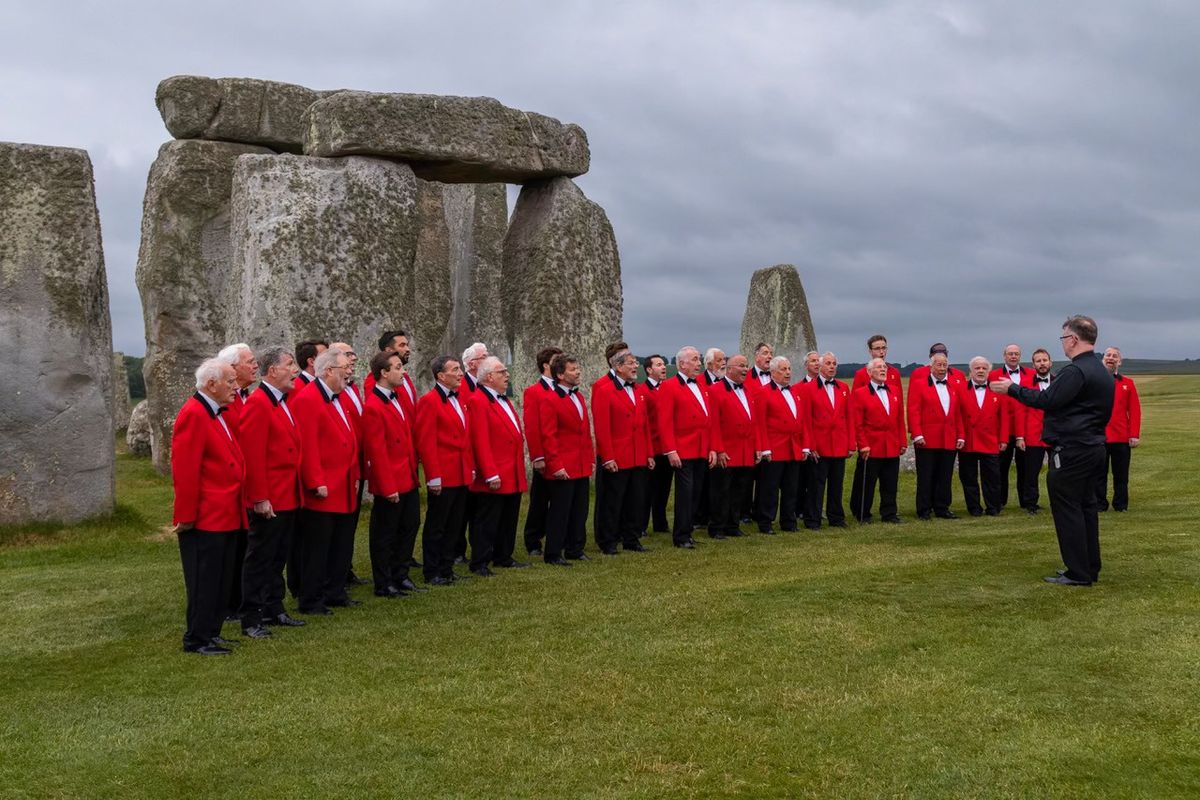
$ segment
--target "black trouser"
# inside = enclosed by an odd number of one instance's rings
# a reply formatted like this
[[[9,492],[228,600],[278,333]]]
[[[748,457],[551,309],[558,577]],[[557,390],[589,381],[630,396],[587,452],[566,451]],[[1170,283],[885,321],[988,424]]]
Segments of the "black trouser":
[[[452,561],[459,558],[466,558],[469,528],[473,528],[474,524],[476,493],[468,491],[465,498],[463,517],[453,541],[453,552]]]
[[[1000,455],[959,451],[959,476],[967,509],[970,514],[978,516],[984,513],[985,507],[988,514],[999,514],[1002,507],[1001,489]],[[982,505],[980,492],[982,482]]]
[[[694,525],[695,512],[701,499],[699,491],[704,473],[708,470],[708,462],[706,458],[695,458],[691,459],[682,459],[679,469],[673,469],[675,488],[674,515],[672,530],[672,540],[676,546],[692,540],[692,532]]]
[[[422,536],[423,558],[423,572],[426,580],[452,577],[456,546],[456,538],[462,527],[465,515],[468,490],[466,486],[442,487],[439,493],[427,492],[427,509]]]
[[[916,512],[919,517],[929,517],[932,513],[943,514],[949,511],[949,507],[952,501],[952,487],[956,450],[926,447],[916,447],[915,457],[916,471]]]
[[[814,481],[815,462],[810,456],[803,461],[799,462],[799,471],[797,483],[796,502],[796,510],[798,519],[802,519],[808,500],[808,493]]]
[[[1115,510],[1124,511],[1128,509],[1128,486],[1131,457],[1131,446],[1126,442],[1106,443],[1106,470],[1097,487],[1097,497],[1099,508],[1106,511],[1109,507],[1107,496],[1108,481],[1107,476],[1111,472],[1113,489],[1112,506]]]
[[[226,616],[237,616],[243,603],[242,584],[243,565],[247,549],[247,533],[244,529],[236,532],[232,545],[227,550],[227,566],[224,572],[224,590],[226,598]]]
[[[410,491],[399,495],[397,502],[390,502],[386,496],[374,495],[369,531],[369,550],[371,562],[373,583],[377,592],[386,590],[388,586],[396,586],[409,578],[409,565],[413,557],[415,542],[420,523],[420,503],[419,490],[415,488]]]
[[[798,498],[801,461],[777,461],[764,462],[758,485],[758,494],[756,512],[756,521],[761,532],[769,532],[773,523],[778,513],[781,530],[796,531],[798,511]]]
[[[695,489],[696,501],[694,505],[693,526],[707,527],[710,517],[709,512],[710,474],[711,470],[706,470],[700,474],[698,485]]]
[[[569,558],[578,558],[583,553],[586,542],[586,525],[588,513],[589,480],[586,476],[577,479],[555,480],[548,481],[550,498],[546,521],[546,535],[543,559],[548,562],[562,558],[564,554]]]
[[[813,462],[811,482],[808,487],[804,509],[804,522],[807,528],[816,529],[820,527],[823,509],[830,523],[836,525],[845,523],[845,514],[842,502],[846,457],[823,457]]]
[[[600,551],[615,551],[619,543],[629,548],[638,544],[641,533],[644,529],[642,519],[645,502],[644,498],[649,469],[645,467],[635,467],[614,472],[600,471],[597,476],[595,541]]]
[[[493,564],[512,565],[515,545],[516,526],[522,497],[521,493],[496,494],[489,492],[475,492],[473,498],[474,514],[471,524],[471,551],[470,570],[479,570]]]
[[[1047,488],[1062,560],[1067,569],[1066,576],[1075,580],[1094,581],[1098,579],[1101,567],[1098,510],[1095,487],[1104,474],[1106,454],[1105,446],[1099,445],[1055,448],[1051,451],[1050,465],[1047,480]]]
[[[358,486],[357,493],[357,502],[354,513],[354,528],[357,532],[358,523],[360,518],[363,498],[366,486],[366,480],[361,480],[357,482]],[[356,578],[353,569],[353,560],[354,538],[350,540],[350,550],[346,580],[347,584],[352,583]]]
[[[1016,466],[1016,481],[1018,489],[1017,495],[1020,499],[1020,488],[1023,484],[1025,472],[1025,463],[1022,452],[1016,446],[1016,436],[1010,436],[1007,448],[999,453],[1000,491],[1000,504],[1002,508],[1008,504],[1009,496],[1009,479],[1010,465],[1015,462]]]
[[[730,535],[739,533],[739,524],[744,503],[751,490],[754,471],[754,467],[726,467],[711,470],[709,476],[709,497],[710,517],[708,529],[710,534],[719,534]]]
[[[299,608],[302,613],[310,613],[331,603],[343,603],[347,598],[345,580],[352,556],[356,514],[352,512],[329,512],[304,509],[301,514],[302,536],[302,552],[301,559],[303,570],[300,587]]]
[[[225,608],[226,599],[224,574],[228,563],[227,552],[233,545],[236,531],[213,532],[195,528],[177,533],[186,593],[186,629],[183,638],[184,650],[193,650],[209,644],[213,638],[220,634]]]
[[[872,520],[871,510],[873,506],[876,483],[878,482],[880,497],[879,513],[883,520],[897,518],[897,505],[896,501],[899,473],[899,457],[885,458],[864,458],[860,455],[857,460],[862,469],[855,469],[856,476],[861,475],[861,482],[857,482],[852,486],[851,501],[851,512],[859,522]]]
[[[666,509],[671,493],[672,483],[675,471],[671,466],[666,455],[655,455],[655,467],[650,473],[648,489],[645,494],[645,509],[643,530],[650,528],[655,532],[667,532],[670,528],[667,518]],[[649,528],[652,521],[653,527]]]
[[[755,510],[757,507],[757,494],[764,462],[758,462],[752,469],[752,477],[750,487],[739,511],[741,519],[746,519],[753,520],[755,516]]]
[[[242,628],[247,629],[261,624],[265,616],[272,619],[283,612],[283,584],[282,567],[287,546],[290,541],[298,511],[292,510],[278,512],[271,518],[251,512],[247,544],[242,571],[242,604],[239,610]]]
[[[1040,497],[1039,479],[1047,448],[1027,446],[1020,457],[1024,462],[1024,480],[1018,485],[1018,496],[1022,507],[1026,509],[1038,509]]]
[[[304,569],[303,564],[305,534],[304,530],[305,516],[302,511],[298,511],[290,540],[287,545],[286,560],[286,586],[289,593],[298,601],[301,596],[301,587]]]
[[[545,523],[549,500],[548,482],[543,476],[541,472],[534,471],[530,485],[529,498],[529,506],[523,532],[524,545],[527,552],[541,548],[545,530]]]

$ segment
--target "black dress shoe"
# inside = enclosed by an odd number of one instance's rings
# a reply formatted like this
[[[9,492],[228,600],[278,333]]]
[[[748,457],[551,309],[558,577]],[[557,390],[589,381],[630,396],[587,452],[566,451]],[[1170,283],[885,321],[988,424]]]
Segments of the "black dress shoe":
[[[255,639],[272,637],[271,631],[266,627],[262,625],[256,625],[248,628],[243,628],[243,635]]]
[[[493,577],[496,573],[491,570],[486,566],[471,570],[472,573],[478,576],[483,577]]]
[[[310,616],[331,616],[335,613],[331,609],[323,605],[321,606],[306,608],[300,608],[299,613]]]
[[[307,625],[306,621],[295,619],[285,612],[264,621],[264,624],[277,626],[292,627],[301,627]]]
[[[664,527],[654,527],[653,530],[654,533],[669,533],[671,529]]]
[[[399,598],[407,596],[407,594],[394,585],[390,585],[382,589],[376,589],[374,593],[375,596],[384,598],[393,599]]]
[[[348,574],[345,582],[347,586],[355,586],[368,585],[371,581],[358,577],[352,570]]]
[[[345,598],[333,601],[327,601],[326,605],[330,607],[338,607],[347,608],[362,605],[361,601],[350,598]]]
[[[673,545],[676,547],[683,549],[695,549],[695,545],[691,540]]]
[[[805,528],[810,531],[818,531],[822,528],[820,524],[811,525],[805,524]]]
[[[1065,568],[1059,568],[1055,573],[1060,576],[1065,576],[1067,569]],[[1092,583],[1098,582],[1098,577],[1092,578]]]
[[[539,548],[534,548],[527,551],[528,555],[531,557],[540,557],[544,555],[543,549]]]
[[[584,553],[576,555],[568,555],[565,557],[569,560],[580,561],[588,561],[593,560]]]
[[[883,518],[882,522],[889,524],[902,524],[903,520],[899,515]]]
[[[760,528],[759,532],[764,535],[769,535],[773,536],[777,534],[772,528],[762,529]]]
[[[918,519],[924,521],[930,521],[932,518],[932,512],[922,512],[917,514]],[[886,518],[884,521],[888,521]]]
[[[1048,576],[1043,579],[1047,583],[1066,586],[1083,586],[1085,587],[1093,585],[1091,581],[1082,581],[1073,579],[1068,577],[1064,574]]]
[[[829,523],[830,527],[839,528],[848,528],[847,522],[843,520],[838,521]]]
[[[720,532],[715,533],[710,531],[710,538],[714,540],[727,540],[728,537],[723,533],[718,533]]]
[[[623,548],[625,551],[640,552],[646,552],[647,548],[639,542],[631,545],[624,545]]]
[[[943,519],[958,519],[958,515],[951,511],[948,510],[946,511],[936,513],[936,517]]]
[[[238,640],[232,640],[226,639],[220,636],[215,636],[210,641],[211,644],[221,647],[226,647],[237,646],[242,643]]]
[[[1000,516],[1001,512],[1000,509],[989,509],[985,511],[985,515],[994,517],[996,516]]]
[[[728,531],[727,530],[725,534],[727,538],[742,537],[746,535],[740,528],[735,528]]]
[[[406,578],[397,585],[399,589],[409,592],[424,592],[428,591],[427,589],[417,586],[410,578]]]
[[[440,576],[436,576],[426,581],[427,584],[433,586],[447,586],[452,585],[453,581],[452,579]]]
[[[975,517],[980,517],[984,514],[983,510],[971,510],[969,512],[970,516]]]
[[[545,562],[546,564],[556,566],[565,567],[569,567],[573,566],[570,562],[565,559],[561,557],[557,557],[559,558],[547,559]]]
[[[494,566],[507,569],[528,568],[532,565],[527,562],[522,562],[514,560],[511,560],[505,563],[496,563],[492,565]]]
[[[184,652],[192,654],[207,656],[229,655],[234,651],[219,645],[209,644],[190,648],[185,647]]]

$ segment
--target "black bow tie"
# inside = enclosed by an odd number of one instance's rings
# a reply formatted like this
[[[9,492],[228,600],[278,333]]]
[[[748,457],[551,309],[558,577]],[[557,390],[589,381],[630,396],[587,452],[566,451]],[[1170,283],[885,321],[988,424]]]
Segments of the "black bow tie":
[[[875,393],[886,393],[886,385],[873,385]]]
[[[1050,377],[1041,378],[1043,377],[1035,377],[1035,381],[1039,383],[1047,383],[1047,385],[1050,381]]]
[[[568,389],[568,395],[574,395],[580,390],[576,387]]]
[[[238,390],[241,397],[244,401],[249,396],[250,392],[248,388],[244,388]]]
[[[1014,369],[1008,371],[1010,375],[1020,375],[1020,369],[1018,368],[1019,369]]]
[[[784,384],[782,385],[778,385],[778,388],[780,392],[781,392],[785,391],[789,389],[789,385],[788,384]]]
[[[693,378],[685,378],[685,383],[690,384],[695,384],[696,380]]]
[[[947,380],[943,379],[939,380],[935,380],[935,384],[938,385],[947,385]]]
[[[331,402],[336,401],[340,394],[340,392],[335,392],[330,394],[330,400]]]
[[[821,387],[831,387],[835,386],[835,380],[821,380]]]
[[[975,384],[974,387],[977,390],[985,390],[988,388],[987,384]]]
[[[227,407],[219,406],[216,411],[216,415],[219,416],[224,413],[228,410]]]
[[[447,392],[447,399],[454,398],[458,397],[458,392],[453,390]]]

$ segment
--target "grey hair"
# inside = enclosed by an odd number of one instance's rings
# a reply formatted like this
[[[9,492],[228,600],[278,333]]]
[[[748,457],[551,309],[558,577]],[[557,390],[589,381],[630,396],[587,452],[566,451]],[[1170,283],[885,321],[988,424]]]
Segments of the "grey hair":
[[[628,358],[632,357],[636,358],[629,349],[622,349],[614,354],[609,360],[610,367],[615,368],[622,365]]]
[[[820,358],[821,354],[814,350],[815,351],[808,351],[805,356],[806,361],[809,357],[816,355]]]
[[[484,343],[476,342],[470,345],[463,351],[461,360],[464,367],[467,362],[487,352],[487,347]]]
[[[837,358],[836,355],[831,351],[827,351],[826,353],[819,355],[822,362],[829,358],[833,358],[836,362]]]
[[[482,383],[492,373],[504,368],[503,362],[497,357],[493,356],[489,356],[483,360],[477,368],[475,377],[478,382]]]
[[[992,364],[986,357],[982,356],[976,356],[971,359],[969,363],[969,368],[973,368],[977,362],[983,362],[986,366],[989,371],[992,367]]]
[[[689,352],[694,352],[699,355],[698,349],[693,346],[683,346],[677,353],[675,358],[677,366]]]
[[[278,365],[282,365],[287,357],[295,358],[290,348],[276,346],[265,350],[259,358],[260,368],[264,374],[273,367]]]
[[[239,362],[242,352],[250,352],[253,357],[253,350],[246,343],[237,343],[226,346],[219,351],[216,358],[230,365],[235,365]]]
[[[768,368],[770,371],[774,371],[782,362],[786,362],[790,365],[790,360],[786,357],[781,355],[779,356],[774,356],[769,363]]]
[[[868,369],[874,366],[875,362],[879,362],[887,366],[886,360],[881,358],[872,358],[866,365]]]
[[[718,353],[722,356],[726,355],[720,348],[712,347],[707,349],[704,355],[704,361],[706,365],[714,361],[715,357]]]
[[[218,357],[213,357],[202,362],[195,372],[195,382],[197,390],[203,389],[209,382],[222,380],[224,368],[231,366],[228,362]]]
[[[330,347],[317,356],[314,362],[314,373],[319,376],[328,369],[335,366],[339,356],[345,356],[345,351],[339,348]]]

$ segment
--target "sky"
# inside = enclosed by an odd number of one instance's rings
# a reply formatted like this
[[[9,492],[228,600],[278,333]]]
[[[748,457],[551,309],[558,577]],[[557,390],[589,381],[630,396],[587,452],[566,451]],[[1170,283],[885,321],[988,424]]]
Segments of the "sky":
[[[900,1],[760,2],[357,2],[61,3],[8,3],[0,31],[0,140],[86,148],[94,164],[116,348],[134,356],[144,352],[144,328],[134,277],[146,176],[159,145],[170,138],[153,104],[157,81],[178,74],[274,79],[312,87],[480,96],[582,125],[591,141],[591,171],[576,181],[613,222],[622,261],[626,338],[637,352],[673,352],[686,344],[736,351],[750,276],[757,269],[786,262],[799,268],[820,346],[847,361],[865,361],[867,335],[887,334],[893,361],[924,361],[930,342],[945,341],[955,362],[982,353],[997,362],[1005,343],[1047,347],[1057,357],[1061,321],[1076,312],[1097,318],[1101,346],[1118,344],[1128,358],[1199,357],[1200,149],[1200,3],[1156,0],[910,2]]]

